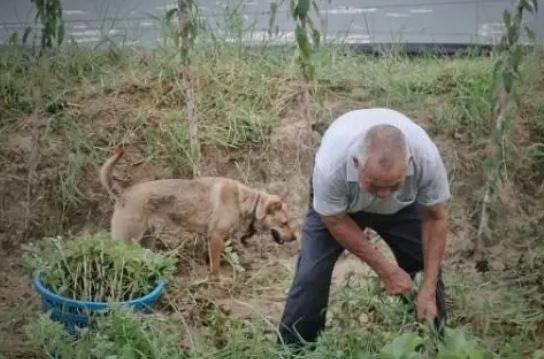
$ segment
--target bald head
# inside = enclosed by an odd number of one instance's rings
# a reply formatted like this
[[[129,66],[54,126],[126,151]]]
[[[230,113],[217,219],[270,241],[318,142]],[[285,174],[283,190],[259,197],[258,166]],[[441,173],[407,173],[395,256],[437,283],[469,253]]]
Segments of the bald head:
[[[372,127],[361,140],[358,145],[356,156],[360,166],[371,165],[374,167],[376,166],[384,170],[391,170],[399,161],[404,164],[406,157],[406,145],[404,135],[399,129],[391,125],[382,124],[384,125],[377,125]]]
[[[358,171],[361,184],[371,193],[379,197],[384,197],[388,195],[403,183],[407,165],[406,160],[407,156],[406,147],[406,141],[404,135],[401,130],[393,126],[384,124],[373,126],[359,142],[354,159],[354,163]]]

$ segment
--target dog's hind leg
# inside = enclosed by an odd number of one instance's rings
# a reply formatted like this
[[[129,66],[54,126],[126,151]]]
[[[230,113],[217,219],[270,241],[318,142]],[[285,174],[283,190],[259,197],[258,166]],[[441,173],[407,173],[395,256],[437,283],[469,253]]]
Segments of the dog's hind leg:
[[[148,243],[140,243],[147,230],[147,222],[143,217],[133,213],[128,213],[122,210],[115,210],[112,217],[111,224],[111,235],[113,240],[121,240],[127,243],[139,243],[145,246],[150,244]]]

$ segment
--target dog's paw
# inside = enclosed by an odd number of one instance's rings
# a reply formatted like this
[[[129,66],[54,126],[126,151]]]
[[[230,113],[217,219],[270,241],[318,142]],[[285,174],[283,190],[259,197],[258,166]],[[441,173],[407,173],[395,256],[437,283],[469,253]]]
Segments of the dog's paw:
[[[209,273],[206,280],[208,283],[212,283],[212,284],[216,283],[220,283],[222,279],[222,275],[219,273]]]
[[[228,286],[232,284],[232,278],[221,274],[210,274],[208,277],[208,284],[211,284],[216,286],[223,287]]]

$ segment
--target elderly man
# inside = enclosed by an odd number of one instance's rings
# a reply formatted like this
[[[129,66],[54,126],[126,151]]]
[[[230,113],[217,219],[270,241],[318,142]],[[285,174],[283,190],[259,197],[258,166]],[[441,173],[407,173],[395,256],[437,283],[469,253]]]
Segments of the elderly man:
[[[448,228],[448,216],[446,204],[450,197],[447,173],[438,149],[423,129],[401,113],[389,109],[374,108],[351,111],[337,118],[325,132],[315,158],[313,174],[310,184],[310,199],[301,238],[302,247],[294,279],[286,303],[279,330],[282,341],[289,345],[315,341],[324,327],[333,269],[340,254],[346,249],[371,267],[381,279],[388,295],[407,294],[413,287],[412,278],[423,269],[423,283],[417,297],[417,318],[432,318],[440,332],[446,320],[446,311],[443,284],[439,274]],[[397,263],[389,262],[372,246],[364,232],[364,228],[373,228],[392,250]]]

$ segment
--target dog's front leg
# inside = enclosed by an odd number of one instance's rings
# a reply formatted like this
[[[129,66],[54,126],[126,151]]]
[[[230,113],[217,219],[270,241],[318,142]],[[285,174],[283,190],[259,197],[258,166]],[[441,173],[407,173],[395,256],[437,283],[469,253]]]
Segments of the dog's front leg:
[[[223,249],[224,241],[225,237],[216,232],[212,232],[209,236],[209,244],[208,242],[210,265],[210,277],[213,279],[219,279],[221,254]]]

